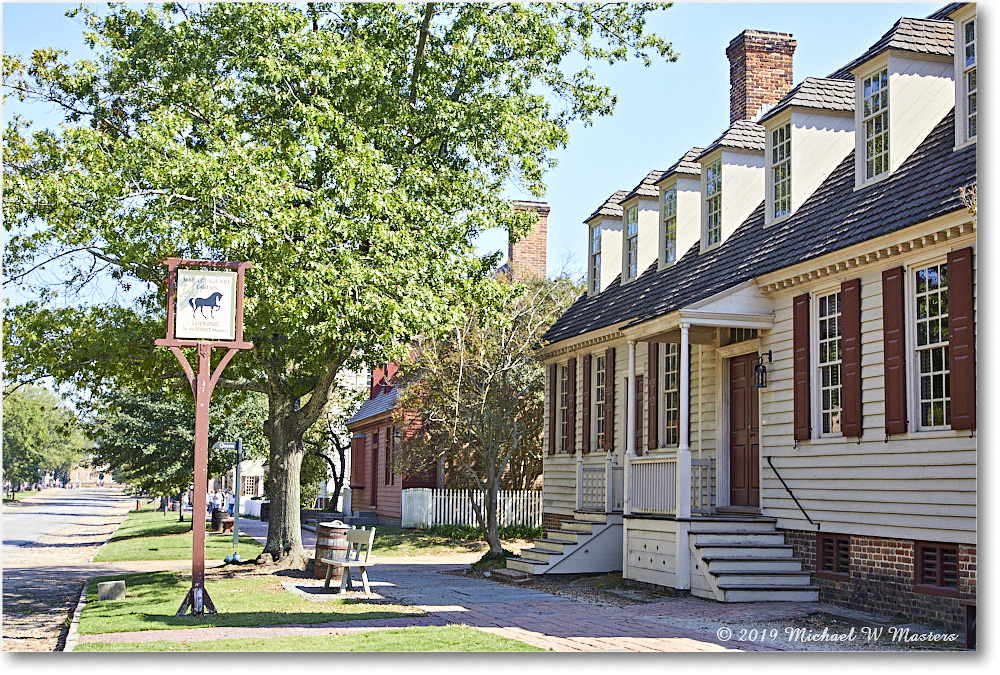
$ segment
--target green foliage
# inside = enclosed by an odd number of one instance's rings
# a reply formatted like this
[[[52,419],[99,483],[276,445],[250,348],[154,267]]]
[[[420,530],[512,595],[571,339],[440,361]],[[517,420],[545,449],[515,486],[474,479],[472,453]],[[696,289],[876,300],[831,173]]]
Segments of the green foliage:
[[[47,472],[52,472],[57,480],[66,480],[72,466],[85,462],[89,445],[82,433],[74,413],[62,405],[54,393],[44,388],[28,385],[6,395],[3,400],[3,474],[5,479],[10,480],[16,485],[22,482],[35,482]]]
[[[471,572],[478,574],[494,569],[506,567],[506,560],[519,557],[511,551],[506,549],[502,549],[498,552],[488,551],[478,560],[471,564],[469,568]]]
[[[569,126],[611,113],[616,100],[596,82],[586,62],[673,56],[668,43],[645,32],[645,15],[664,4],[610,4],[212,3],[208,4],[114,5],[104,17],[80,8],[93,58],[71,63],[56,49],[38,50],[27,59],[4,54],[3,81],[9,94],[63,113],[65,125],[29,134],[24,119],[11,118],[4,129],[4,281],[38,294],[39,302],[6,308],[4,331],[9,381],[22,382],[47,375],[97,393],[113,387],[158,390],[163,379],[180,375],[172,354],[151,344],[163,332],[165,289],[160,261],[167,256],[254,261],[246,280],[246,336],[256,348],[233,359],[218,386],[268,395],[272,501],[298,502],[300,439],[322,412],[337,372],[346,366],[400,359],[415,336],[445,332],[492,274],[498,255],[476,258],[472,241],[487,226],[524,233],[532,216],[516,212],[501,191],[512,180],[541,195],[554,152],[567,144]],[[274,508],[269,549],[276,558],[300,547],[297,523],[282,523],[298,509]]]
[[[308,453],[304,455],[300,472],[300,502],[301,508],[306,509],[312,508],[321,490],[321,483],[326,481],[328,476],[328,464],[321,458],[313,454]]]
[[[95,463],[111,467],[116,480],[157,495],[175,495],[185,490],[193,483],[194,441],[194,405],[191,396],[178,389],[162,389],[158,392],[134,393],[126,390],[110,391],[95,397],[92,402],[93,420],[88,426],[88,432],[97,443],[92,456]],[[219,475],[229,470],[235,463],[235,453],[211,447],[218,441],[231,441],[242,435],[244,439],[244,457],[248,459],[266,457],[266,441],[261,430],[267,413],[262,395],[244,395],[241,400],[219,401],[211,410],[208,467],[208,475]]]

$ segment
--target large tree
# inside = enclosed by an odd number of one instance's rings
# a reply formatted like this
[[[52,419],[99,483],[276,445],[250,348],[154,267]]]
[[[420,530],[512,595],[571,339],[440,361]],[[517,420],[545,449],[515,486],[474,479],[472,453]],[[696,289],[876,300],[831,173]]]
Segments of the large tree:
[[[5,280],[40,296],[5,312],[9,376],[19,382],[48,375],[93,392],[111,384],[158,388],[162,379],[180,375],[171,355],[152,348],[152,339],[164,333],[163,257],[251,260],[257,265],[247,275],[246,328],[255,349],[234,359],[219,386],[263,393],[268,399],[267,435],[270,447],[271,519],[264,553],[289,565],[305,565],[299,522],[299,471],[304,451],[302,435],[322,413],[337,372],[362,355],[371,363],[399,359],[414,335],[428,334],[456,320],[458,303],[492,272],[497,257],[475,258],[472,240],[487,226],[523,233],[531,216],[515,212],[500,193],[511,179],[539,195],[554,151],[567,143],[569,124],[612,113],[615,100],[607,88],[596,83],[586,62],[673,56],[668,43],[645,32],[645,17],[654,4],[287,4],[168,4],[142,7],[115,5],[102,15],[82,10],[93,58],[72,63],[57,50],[38,50],[26,60],[4,54],[4,83],[10,93],[63,113],[63,126],[29,133],[24,120],[13,117],[5,128],[4,176]]]
[[[551,281],[541,280],[513,283],[501,276],[486,299],[471,304],[448,336],[417,339],[412,356],[396,380],[402,391],[395,411],[396,423],[408,429],[395,463],[401,473],[423,473],[442,461],[453,468],[448,477],[448,486],[469,489],[472,508],[492,554],[501,555],[496,495],[504,484],[521,486],[541,474],[545,371],[536,354],[545,332],[584,290],[564,277]]]

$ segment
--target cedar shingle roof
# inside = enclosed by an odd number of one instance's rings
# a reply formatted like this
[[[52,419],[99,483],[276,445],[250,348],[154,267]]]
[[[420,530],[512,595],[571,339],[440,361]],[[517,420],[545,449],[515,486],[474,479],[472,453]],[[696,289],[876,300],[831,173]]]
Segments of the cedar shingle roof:
[[[954,150],[954,113],[953,109],[890,177],[856,191],[854,187],[854,152],[850,153],[789,219],[764,229],[763,202],[739,228],[717,248],[702,254],[697,243],[673,265],[658,271],[654,262],[635,281],[621,286],[620,277],[603,292],[590,298],[584,293],[551,327],[543,339],[554,344],[595,330],[621,324],[634,325],[693,304],[753,278],[962,209],[959,188],[972,182],[976,176],[976,145]]]
[[[854,112],[855,102],[854,82],[850,80],[808,77],[795,87],[770,110],[765,113],[757,122],[761,123],[786,109],[793,106],[832,111]]]
[[[887,33],[861,56],[829,76],[835,79],[844,79],[850,76],[850,71],[867,61],[888,50],[895,50],[913,53],[949,57],[954,56],[954,24],[952,20],[904,18],[899,19]]]
[[[720,147],[735,148],[763,152],[765,148],[765,133],[762,126],[753,122],[742,120],[737,120],[718,138],[697,156],[699,160]]]
[[[598,216],[619,217],[623,216],[623,211],[621,204],[628,192],[622,190],[614,193],[599,207],[589,216],[585,219],[585,223],[589,222]]]
[[[704,150],[703,148],[695,147],[686,152],[685,155],[669,168],[663,174],[656,182],[657,184],[676,174],[687,174],[700,176],[701,168],[696,159]]]
[[[384,414],[392,410],[396,405],[398,398],[398,388],[394,388],[387,392],[381,393],[373,399],[369,399],[363,402],[359,409],[350,419],[347,423],[348,426],[376,416]]]
[[[653,170],[647,174],[639,184],[629,192],[626,195],[621,201],[624,202],[636,196],[658,198],[658,191],[655,186],[658,181],[664,176],[665,172],[657,170]]]

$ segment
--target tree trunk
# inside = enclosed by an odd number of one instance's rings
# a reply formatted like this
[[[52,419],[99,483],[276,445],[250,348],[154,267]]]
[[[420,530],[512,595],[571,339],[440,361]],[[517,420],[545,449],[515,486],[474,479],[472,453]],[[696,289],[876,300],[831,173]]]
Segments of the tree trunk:
[[[486,511],[485,515],[487,528],[486,533],[486,538],[489,545],[491,554],[502,554],[502,543],[499,536],[498,529],[497,506],[497,498],[498,482],[493,476],[489,476],[487,480],[487,493],[484,500]]]
[[[300,433],[296,439],[291,417],[294,407],[293,400],[272,394],[269,398],[269,418],[265,424],[265,431],[269,441],[269,485],[270,511],[268,533],[263,554],[270,554],[271,559],[282,567],[303,569],[309,560],[302,544],[300,510],[300,470],[304,452]]]

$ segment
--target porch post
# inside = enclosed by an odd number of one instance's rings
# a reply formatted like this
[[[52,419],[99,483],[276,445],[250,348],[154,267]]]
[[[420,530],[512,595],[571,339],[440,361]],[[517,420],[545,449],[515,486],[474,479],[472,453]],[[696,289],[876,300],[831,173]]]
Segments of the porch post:
[[[576,457],[576,509],[583,509],[583,484],[583,463],[582,452],[580,448],[577,448],[575,453]]]
[[[611,513],[614,507],[613,490],[613,461],[612,454],[606,454],[605,469],[605,513]]]
[[[626,450],[624,460],[623,515],[631,515],[630,494],[630,486],[631,460],[635,450],[635,386],[635,340],[628,340],[629,354],[628,382],[626,396],[626,413],[625,417],[626,427]]]
[[[690,324],[684,321],[681,325],[680,358],[679,443],[677,458],[677,498],[676,513],[678,520],[678,529],[676,559],[677,563],[677,589],[686,589],[690,587],[690,566],[689,535],[691,508],[691,463],[690,440]]]

